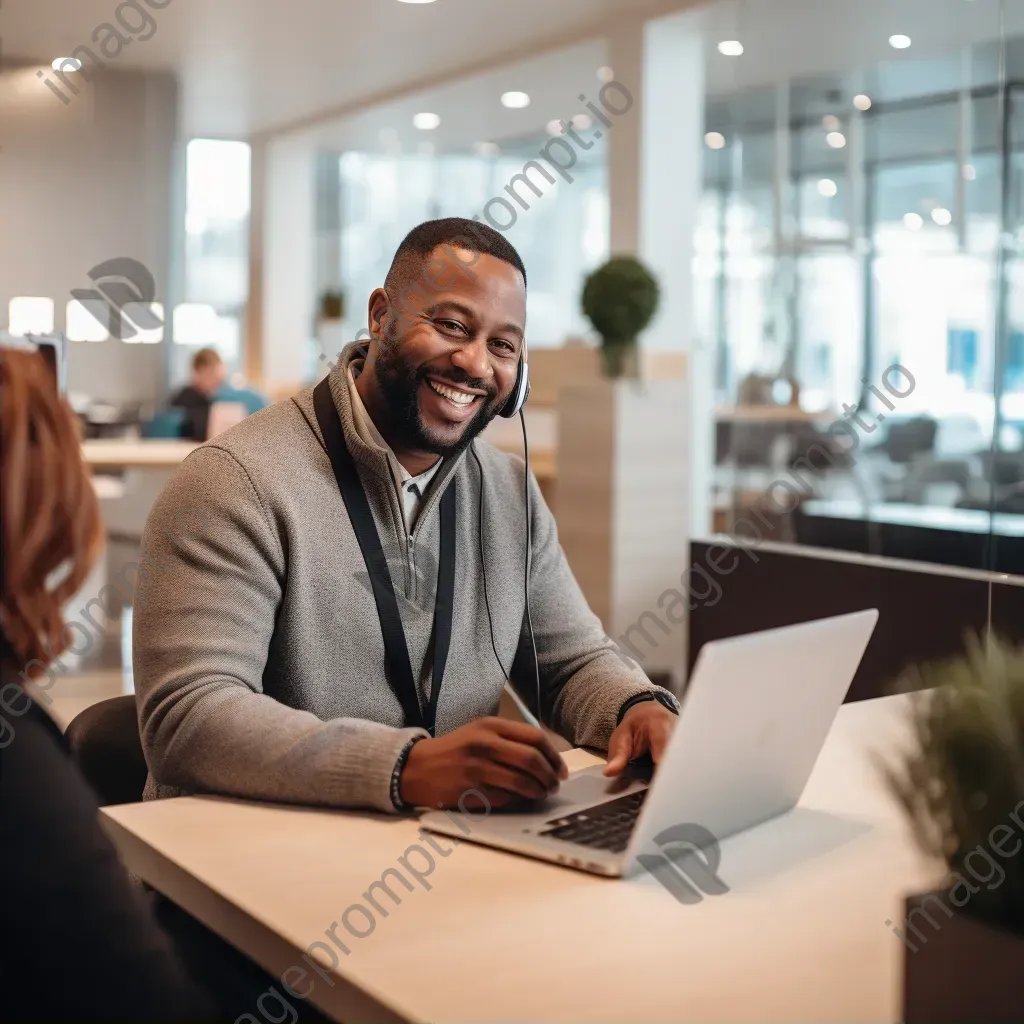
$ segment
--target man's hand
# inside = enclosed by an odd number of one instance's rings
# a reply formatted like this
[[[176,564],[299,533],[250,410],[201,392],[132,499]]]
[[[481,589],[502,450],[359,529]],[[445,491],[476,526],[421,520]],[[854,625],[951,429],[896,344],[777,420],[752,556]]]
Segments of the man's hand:
[[[569,776],[566,765],[545,734],[533,726],[489,716],[463,726],[442,737],[419,740],[411,749],[399,781],[400,798],[411,806],[456,808],[468,790],[478,790],[493,807],[504,807],[526,800],[537,800],[557,791],[560,782]],[[463,810],[483,809],[481,801],[471,794],[463,800]]]
[[[604,776],[618,776],[630,761],[649,751],[656,766],[660,761],[678,717],[656,700],[647,700],[635,704],[627,711],[621,722],[611,735],[608,747],[608,761],[604,770]]]

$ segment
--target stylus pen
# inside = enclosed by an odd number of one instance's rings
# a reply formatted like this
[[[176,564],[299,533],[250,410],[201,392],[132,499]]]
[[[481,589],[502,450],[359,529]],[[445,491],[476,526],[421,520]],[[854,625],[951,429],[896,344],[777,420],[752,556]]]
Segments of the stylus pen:
[[[539,729],[542,728],[540,723],[537,719],[527,707],[511,685],[507,681],[505,685],[505,690],[516,705],[520,713],[527,723]]]

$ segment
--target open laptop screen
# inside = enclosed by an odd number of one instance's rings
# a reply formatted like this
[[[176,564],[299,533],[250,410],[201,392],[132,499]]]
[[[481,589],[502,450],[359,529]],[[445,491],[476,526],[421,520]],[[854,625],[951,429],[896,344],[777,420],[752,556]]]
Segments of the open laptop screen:
[[[18,336],[2,333],[0,337],[0,347],[5,347],[37,352],[46,365],[53,379],[55,389],[62,394],[66,391],[66,346],[64,334]]]

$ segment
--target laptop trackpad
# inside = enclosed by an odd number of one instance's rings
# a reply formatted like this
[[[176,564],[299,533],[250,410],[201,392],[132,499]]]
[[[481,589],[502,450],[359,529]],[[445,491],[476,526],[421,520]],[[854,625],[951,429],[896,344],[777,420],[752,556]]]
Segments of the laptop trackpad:
[[[537,825],[554,818],[562,817],[577,810],[607,801],[644,788],[651,775],[642,769],[629,768],[618,777],[610,778],[603,777],[603,765],[598,765],[572,774],[561,786],[558,793],[546,799],[503,812],[496,808],[494,813],[526,815],[537,818]]]

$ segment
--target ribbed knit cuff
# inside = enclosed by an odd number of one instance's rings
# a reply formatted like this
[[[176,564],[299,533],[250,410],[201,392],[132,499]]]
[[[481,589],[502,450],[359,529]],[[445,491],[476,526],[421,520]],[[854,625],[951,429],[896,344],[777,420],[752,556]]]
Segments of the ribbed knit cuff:
[[[397,810],[405,812],[414,809],[412,805],[406,803],[401,799],[400,790],[401,775],[413,746],[420,740],[427,737],[421,736],[415,736],[403,747],[395,763],[391,778],[390,791],[392,802]]]
[[[678,701],[667,691],[659,690],[651,690],[634,695],[625,701],[619,709],[615,725],[620,725],[626,713],[636,704],[648,701],[656,701],[668,710],[678,716],[680,708]]]

